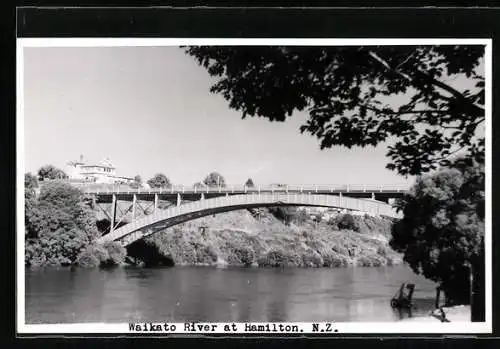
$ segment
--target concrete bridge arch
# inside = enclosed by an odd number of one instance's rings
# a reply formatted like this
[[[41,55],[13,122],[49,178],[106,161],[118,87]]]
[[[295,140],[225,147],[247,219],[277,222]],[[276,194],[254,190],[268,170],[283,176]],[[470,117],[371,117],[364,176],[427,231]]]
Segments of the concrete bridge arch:
[[[261,193],[228,195],[195,201],[176,206],[163,210],[158,210],[147,216],[139,218],[112,231],[108,234],[100,238],[98,242],[119,241],[123,246],[127,246],[138,240],[154,234],[165,229],[187,221],[218,213],[250,208],[278,206],[307,206],[326,207],[361,211],[377,215],[381,215],[396,218],[400,217],[394,208],[387,203],[369,199],[363,199],[348,197],[340,195],[333,195],[306,193],[291,193],[276,192],[272,193]]]

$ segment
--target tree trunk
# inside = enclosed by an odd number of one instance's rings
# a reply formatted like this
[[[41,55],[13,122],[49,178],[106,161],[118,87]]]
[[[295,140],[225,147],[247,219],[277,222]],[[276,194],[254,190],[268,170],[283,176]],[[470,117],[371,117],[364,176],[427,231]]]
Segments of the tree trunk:
[[[485,270],[484,249],[473,265],[472,270],[472,276],[471,299],[471,322],[485,322]]]

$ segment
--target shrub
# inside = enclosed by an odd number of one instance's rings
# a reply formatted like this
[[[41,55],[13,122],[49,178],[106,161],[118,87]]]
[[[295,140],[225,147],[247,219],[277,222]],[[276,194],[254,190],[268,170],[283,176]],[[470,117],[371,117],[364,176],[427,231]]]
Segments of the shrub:
[[[312,240],[308,240],[305,242],[307,246],[316,251],[321,250],[325,248],[325,244],[322,241],[318,240],[314,240],[310,239]]]
[[[317,252],[311,249],[306,250],[302,255],[302,265],[305,267],[319,267],[323,266],[324,262],[322,256]]]
[[[359,267],[369,267],[373,266],[372,261],[371,259],[365,256],[359,256],[356,261],[356,265]]]
[[[308,221],[309,221],[309,216],[305,210],[303,209],[299,209],[301,210],[297,210],[293,220],[294,221],[299,224],[303,224]]]
[[[218,261],[218,256],[216,252],[212,246],[200,246],[200,247],[196,249],[196,257],[197,263],[204,264],[209,264],[209,265],[214,263]]]
[[[100,266],[101,262],[100,256],[98,252],[93,248],[89,247],[79,254],[77,258],[77,263],[80,267],[89,268],[94,268]]]
[[[243,248],[235,249],[234,252],[241,264],[245,265],[246,266],[250,266],[255,260],[255,254],[254,250],[250,247],[246,247],[248,248]]]
[[[338,230],[340,229],[338,225],[338,221],[337,217],[333,217],[329,219],[328,218],[327,224],[330,228],[334,230]]]
[[[86,248],[91,251],[100,261],[100,262],[105,263],[109,260],[109,255],[108,251],[106,247],[102,245],[92,245]]]
[[[347,248],[341,245],[334,245],[332,248],[333,251],[341,255],[348,256],[349,254],[349,252]]]
[[[337,225],[339,229],[344,230],[349,230],[358,231],[358,228],[354,219],[352,215],[348,214],[343,214],[345,215],[340,216],[337,222]]]
[[[298,266],[301,264],[301,260],[296,256],[288,253],[280,249],[273,249],[266,254],[261,258],[260,258],[258,262],[259,266],[279,267],[292,266]]]
[[[388,251],[387,247],[386,247],[382,245],[380,245],[377,249],[377,254],[384,257],[387,256],[388,252]]]
[[[345,265],[344,260],[339,255],[332,251],[325,251],[325,253],[322,253],[323,262],[323,266],[331,268],[336,268],[341,267]]]
[[[124,262],[127,254],[127,252],[126,248],[121,245],[120,243],[114,241],[112,242],[108,242],[104,244],[104,248],[106,249],[108,256],[108,257],[104,262],[104,264],[111,265],[119,265]]]

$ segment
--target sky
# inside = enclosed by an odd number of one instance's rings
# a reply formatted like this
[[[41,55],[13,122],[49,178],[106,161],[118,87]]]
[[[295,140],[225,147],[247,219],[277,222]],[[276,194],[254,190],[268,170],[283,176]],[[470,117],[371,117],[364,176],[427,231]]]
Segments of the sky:
[[[146,181],[156,173],[163,173],[175,184],[192,185],[214,170],[221,173],[229,184],[243,184],[250,176],[256,184],[286,183],[291,184],[406,184],[414,181],[411,177],[406,179],[384,168],[388,160],[385,146],[347,149],[342,147],[320,150],[319,140],[310,135],[300,133],[299,128],[306,118],[306,113],[296,113],[284,123],[272,122],[262,118],[249,118],[242,120],[239,112],[232,110],[222,96],[210,93],[209,88],[213,82],[208,73],[178,47],[29,47],[24,49],[24,77],[25,171],[35,173],[42,165],[51,164],[64,170],[67,162],[83,156],[86,162],[99,162],[107,156],[117,169],[117,175],[133,177],[138,174]]]

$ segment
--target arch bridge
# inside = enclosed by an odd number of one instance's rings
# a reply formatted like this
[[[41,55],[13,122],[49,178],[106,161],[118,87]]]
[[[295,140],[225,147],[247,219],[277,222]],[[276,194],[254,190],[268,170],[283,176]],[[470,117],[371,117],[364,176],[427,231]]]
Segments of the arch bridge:
[[[326,207],[366,212],[371,214],[398,218],[399,216],[388,200],[400,197],[407,191],[407,187],[397,186],[364,186],[291,186],[243,187],[234,186],[195,188],[177,186],[153,189],[132,189],[128,186],[99,188],[86,188],[82,191],[91,196],[94,206],[100,208],[110,221],[109,233],[100,238],[98,242],[117,241],[126,246],[138,240],[175,225],[205,216],[241,209],[278,206],[309,206]],[[120,207],[119,202],[127,204],[125,208]]]

